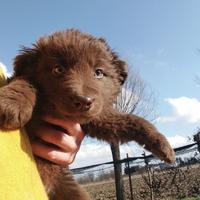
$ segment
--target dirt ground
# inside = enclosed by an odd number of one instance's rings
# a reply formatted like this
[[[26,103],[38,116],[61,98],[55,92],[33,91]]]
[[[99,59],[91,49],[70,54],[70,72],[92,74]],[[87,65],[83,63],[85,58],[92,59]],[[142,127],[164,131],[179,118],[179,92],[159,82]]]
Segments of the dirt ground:
[[[192,166],[165,170],[160,172],[154,172],[156,171],[151,172],[151,182],[149,181],[149,177],[147,173],[139,175],[132,175],[133,191],[134,200],[151,200],[150,195],[153,191],[153,196],[155,200],[171,200],[182,199],[186,197],[195,197],[200,196],[200,163]],[[92,200],[116,200],[115,192],[115,188],[114,181],[106,181],[108,182],[91,183],[83,186],[90,193]],[[124,188],[126,199],[128,200],[130,199],[130,195],[129,182],[127,177],[124,177]]]

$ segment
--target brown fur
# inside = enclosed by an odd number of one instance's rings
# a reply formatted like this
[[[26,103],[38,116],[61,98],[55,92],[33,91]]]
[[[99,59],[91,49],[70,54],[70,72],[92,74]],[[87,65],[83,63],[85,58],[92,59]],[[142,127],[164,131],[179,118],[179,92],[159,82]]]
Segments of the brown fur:
[[[69,30],[61,32],[57,32],[51,35],[40,38],[32,48],[23,48],[21,54],[15,58],[14,67],[14,75],[10,80],[8,85],[0,89],[0,127],[7,130],[22,127],[25,125],[31,137],[31,133],[34,128],[35,123],[39,123],[38,116],[46,114],[61,118],[69,119],[81,123],[84,132],[92,137],[109,142],[119,142],[123,143],[131,141],[136,141],[161,159],[167,162],[173,162],[174,158],[174,152],[165,137],[157,131],[153,125],[141,117],[124,113],[120,113],[113,108],[113,104],[127,76],[127,67],[125,62],[119,59],[118,55],[111,50],[104,39],[94,37],[88,34],[82,33],[77,30]],[[63,199],[73,200],[85,199],[89,199],[87,193],[83,191],[75,181],[69,171],[52,163],[37,158],[38,168],[50,199],[54,200]]]

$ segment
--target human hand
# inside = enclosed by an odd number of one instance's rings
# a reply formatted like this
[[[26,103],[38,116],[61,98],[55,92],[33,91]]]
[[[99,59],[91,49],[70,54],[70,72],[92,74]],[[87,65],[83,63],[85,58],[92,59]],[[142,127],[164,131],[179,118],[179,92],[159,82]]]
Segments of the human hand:
[[[59,130],[55,128],[52,126],[41,125],[37,127],[34,128],[34,134],[39,138],[44,141],[54,145],[48,145],[37,140],[35,141],[31,141],[31,143],[33,154],[57,164],[64,166],[71,164],[74,160],[77,153],[80,147],[82,141],[84,137],[84,134],[80,126],[80,124],[73,122],[57,119],[54,118],[49,116],[46,116],[41,119],[50,124],[62,127],[65,130]]]

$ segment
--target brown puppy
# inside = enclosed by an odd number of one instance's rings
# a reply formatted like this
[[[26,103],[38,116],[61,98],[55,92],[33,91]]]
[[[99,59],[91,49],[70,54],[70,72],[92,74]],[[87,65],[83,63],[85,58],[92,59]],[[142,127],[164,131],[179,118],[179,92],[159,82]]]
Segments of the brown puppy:
[[[117,141],[123,143],[131,141],[136,141],[161,159],[167,162],[173,162],[174,158],[174,152],[165,137],[159,133],[153,125],[144,119],[137,116],[118,112],[113,108],[113,104],[127,76],[127,66],[125,62],[119,59],[116,53],[111,50],[104,39],[94,37],[73,29],[61,32],[57,32],[51,35],[40,38],[32,48],[23,48],[21,54],[15,58],[14,67],[14,75],[10,80],[8,85],[0,89],[0,128],[8,130],[22,127],[26,124],[30,137],[34,137],[31,133],[34,128],[34,124],[39,122],[39,116],[48,114],[56,117],[69,119],[81,123],[84,132],[92,137],[109,142]],[[40,173],[50,199],[66,199],[70,200],[89,199],[89,196],[77,185],[69,171],[65,169],[46,161],[36,158]]]

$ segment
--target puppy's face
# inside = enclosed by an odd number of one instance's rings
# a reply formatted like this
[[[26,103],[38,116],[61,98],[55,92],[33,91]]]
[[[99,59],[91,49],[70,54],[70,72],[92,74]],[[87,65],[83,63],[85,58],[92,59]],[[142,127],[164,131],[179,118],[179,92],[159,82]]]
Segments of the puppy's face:
[[[24,48],[22,54],[18,55],[15,60],[15,78],[20,76],[32,82],[38,90],[39,96],[38,104],[51,114],[57,113],[56,114],[81,122],[87,121],[97,116],[105,109],[113,105],[121,86],[125,80],[127,75],[126,63],[119,59],[115,53],[111,51],[109,47],[103,39],[99,39],[87,34],[74,30],[70,30],[62,32],[57,32],[49,36],[40,38],[32,48]]]

